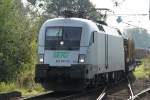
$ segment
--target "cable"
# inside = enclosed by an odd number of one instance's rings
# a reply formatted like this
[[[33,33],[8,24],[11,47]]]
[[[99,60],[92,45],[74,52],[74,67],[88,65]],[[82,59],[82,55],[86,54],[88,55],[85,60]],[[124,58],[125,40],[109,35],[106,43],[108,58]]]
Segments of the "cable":
[[[108,14],[108,16],[148,16],[150,14]]]
[[[146,29],[148,31],[150,31],[150,30],[149,30],[145,28],[134,25],[126,22],[121,22],[130,26],[132,26],[137,28]]]

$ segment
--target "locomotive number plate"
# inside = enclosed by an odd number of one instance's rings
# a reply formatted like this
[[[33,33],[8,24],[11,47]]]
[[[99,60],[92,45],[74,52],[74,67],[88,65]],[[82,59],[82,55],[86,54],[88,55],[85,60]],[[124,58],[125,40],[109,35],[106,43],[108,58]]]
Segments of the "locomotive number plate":
[[[53,55],[54,58],[68,58],[69,54],[68,52],[54,52]]]

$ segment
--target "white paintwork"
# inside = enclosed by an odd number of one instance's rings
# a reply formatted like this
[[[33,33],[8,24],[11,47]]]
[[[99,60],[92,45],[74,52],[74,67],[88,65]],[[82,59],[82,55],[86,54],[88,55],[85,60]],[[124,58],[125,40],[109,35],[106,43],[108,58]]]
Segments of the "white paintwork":
[[[97,30],[98,32],[98,29],[95,23],[89,20],[77,18],[54,18],[56,19],[51,19],[46,21],[42,26],[39,33],[39,39],[38,54],[42,54],[46,55],[44,57],[44,62],[45,64],[49,64],[51,66],[71,66],[71,64],[77,64],[78,56],[80,54],[87,54],[87,50],[88,48],[89,42],[88,42],[90,38],[91,31],[95,31]],[[67,59],[72,59],[72,62],[71,60],[65,63],[56,63],[56,59],[52,57],[54,50],[44,50],[45,36],[45,32],[47,27],[53,27],[55,26],[66,26],[81,27],[82,29],[81,40],[80,47],[81,45],[80,50],[76,51],[72,51],[66,50],[66,52],[71,52],[69,58]],[[63,60],[67,60],[65,59],[60,59]],[[60,52],[63,50],[59,50]],[[91,24],[92,26],[92,27],[90,26]]]
[[[118,34],[116,29],[106,26],[103,26],[103,27],[105,30],[105,32],[100,31],[95,33],[94,36],[95,40],[93,44],[89,47],[88,52],[88,58],[87,56],[88,60],[88,63],[95,66],[92,70],[90,70],[92,74],[87,77],[90,78],[94,75],[93,74],[93,73],[97,73],[97,74],[101,73],[112,72],[112,71],[125,70],[124,55],[124,51],[123,38]],[[108,35],[108,68],[106,68],[105,63],[105,51],[106,53],[105,46],[105,35]],[[106,32],[108,33],[105,33]]]
[[[81,42],[80,46],[87,46],[90,44],[86,41],[89,41],[90,37],[91,31],[95,31],[97,30],[98,32],[98,29],[94,22],[93,22],[89,20],[78,18],[54,18],[56,19],[51,19],[46,21],[42,26],[39,33],[39,48],[38,53],[41,54],[39,53],[44,53],[42,49],[40,48],[43,47],[44,47],[45,35],[46,27],[62,26],[69,26],[78,27],[82,27],[82,31]]]

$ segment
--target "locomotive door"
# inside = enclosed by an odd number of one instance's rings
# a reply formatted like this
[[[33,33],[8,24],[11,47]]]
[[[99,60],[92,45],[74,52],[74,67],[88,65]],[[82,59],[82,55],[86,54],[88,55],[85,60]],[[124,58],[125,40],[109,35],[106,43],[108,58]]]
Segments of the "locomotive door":
[[[109,35],[105,34],[105,67],[107,70],[108,66],[108,36]]]

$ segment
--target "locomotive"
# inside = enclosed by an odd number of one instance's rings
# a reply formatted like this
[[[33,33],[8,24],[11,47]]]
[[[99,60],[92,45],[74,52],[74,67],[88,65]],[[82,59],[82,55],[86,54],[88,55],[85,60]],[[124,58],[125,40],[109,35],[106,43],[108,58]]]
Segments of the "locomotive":
[[[86,88],[91,86],[95,86],[119,80],[128,72],[134,69],[135,62],[134,59],[134,44],[132,39],[124,37],[121,32],[117,29],[109,26],[103,23],[94,22],[94,21],[82,18],[66,17],[68,18],[56,18],[45,21],[41,28],[39,32],[38,51],[38,58],[39,62],[35,68],[35,81],[41,84],[46,90],[61,91],[79,91]]]

